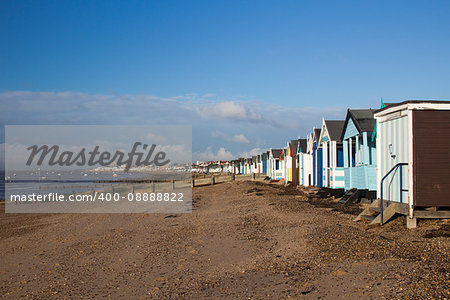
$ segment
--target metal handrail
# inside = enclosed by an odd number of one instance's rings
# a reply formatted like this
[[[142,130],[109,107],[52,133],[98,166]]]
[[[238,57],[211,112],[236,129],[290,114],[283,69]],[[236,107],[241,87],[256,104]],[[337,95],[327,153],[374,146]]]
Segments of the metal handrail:
[[[408,165],[408,163],[398,163],[382,178],[381,183],[381,188],[380,211],[381,226],[383,223],[383,183],[386,178],[395,170],[400,167],[406,165]],[[403,190],[402,186],[403,180],[402,172],[402,168],[400,168],[400,203],[403,203],[402,198],[402,192],[405,191],[409,191],[407,190]]]

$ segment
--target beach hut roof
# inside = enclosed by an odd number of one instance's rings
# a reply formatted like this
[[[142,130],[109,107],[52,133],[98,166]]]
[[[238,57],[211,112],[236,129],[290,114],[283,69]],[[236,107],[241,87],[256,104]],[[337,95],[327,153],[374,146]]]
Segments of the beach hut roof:
[[[325,120],[326,129],[327,129],[330,140],[337,141],[341,141],[341,135],[344,127],[345,121],[341,120]]]
[[[389,108],[397,106],[401,106],[407,104],[424,104],[428,103],[433,104],[446,104],[450,103],[450,101],[446,100],[409,100],[405,101],[397,103],[385,103],[385,107],[381,109],[374,111],[374,113],[379,113],[377,112],[383,111]]]
[[[295,156],[298,152],[299,142],[299,140],[291,140],[291,156]]]
[[[374,116],[375,109],[348,109],[344,127],[341,133],[341,138],[342,140],[345,133],[345,129],[350,119],[352,120],[356,127],[359,132],[373,132],[376,122]]]
[[[280,153],[281,149],[271,149],[272,156],[275,158],[279,158],[280,157]]]
[[[307,139],[299,139],[298,142],[299,148],[302,153],[306,153],[307,151]]]
[[[316,138],[320,137],[321,132],[321,128],[317,128],[315,129],[314,130],[314,134]]]

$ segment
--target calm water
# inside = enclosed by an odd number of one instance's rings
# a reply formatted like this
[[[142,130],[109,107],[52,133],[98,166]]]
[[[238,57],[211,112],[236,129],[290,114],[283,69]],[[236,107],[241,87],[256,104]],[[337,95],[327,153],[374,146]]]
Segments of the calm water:
[[[116,184],[115,181],[143,179],[151,178],[150,174],[142,173],[136,173],[88,172],[74,171],[70,172],[36,171],[32,172],[28,171],[12,171],[6,173],[7,179],[4,185],[0,185],[0,195],[11,194],[28,194],[32,193],[39,194],[44,194],[52,192],[63,193],[82,192],[104,187],[105,185],[98,181],[113,181],[106,185]],[[5,179],[4,175],[1,179]]]

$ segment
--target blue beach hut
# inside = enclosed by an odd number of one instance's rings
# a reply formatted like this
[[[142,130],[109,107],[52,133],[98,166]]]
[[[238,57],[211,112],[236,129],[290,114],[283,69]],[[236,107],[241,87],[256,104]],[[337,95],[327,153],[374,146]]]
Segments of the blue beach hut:
[[[313,149],[312,148],[313,156],[313,185],[315,186],[322,187],[323,185],[323,176],[322,149],[320,146],[319,140],[321,131],[321,129],[318,129],[314,128],[313,131],[312,139]]]
[[[349,190],[353,188],[367,190],[376,191],[377,186],[376,175],[376,142],[371,137],[373,131],[376,123],[373,109],[348,109],[341,138],[343,142],[344,158],[345,186],[345,190]]]

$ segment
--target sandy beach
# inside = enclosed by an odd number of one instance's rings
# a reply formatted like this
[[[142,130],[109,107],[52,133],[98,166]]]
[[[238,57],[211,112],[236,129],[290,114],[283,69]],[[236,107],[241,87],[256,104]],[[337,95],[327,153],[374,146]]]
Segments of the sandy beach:
[[[38,214],[1,214],[0,229],[2,260],[0,275],[2,298],[92,298],[97,297],[120,298],[252,298],[296,298],[319,299],[396,298],[400,299],[437,298],[449,298],[450,242],[449,238],[450,226],[447,221],[423,221],[417,229],[407,230],[400,217],[381,227],[369,227],[367,223],[351,221],[362,208],[356,206],[344,207],[327,198],[321,199],[300,189],[257,181],[238,181],[193,188],[193,214]]]

